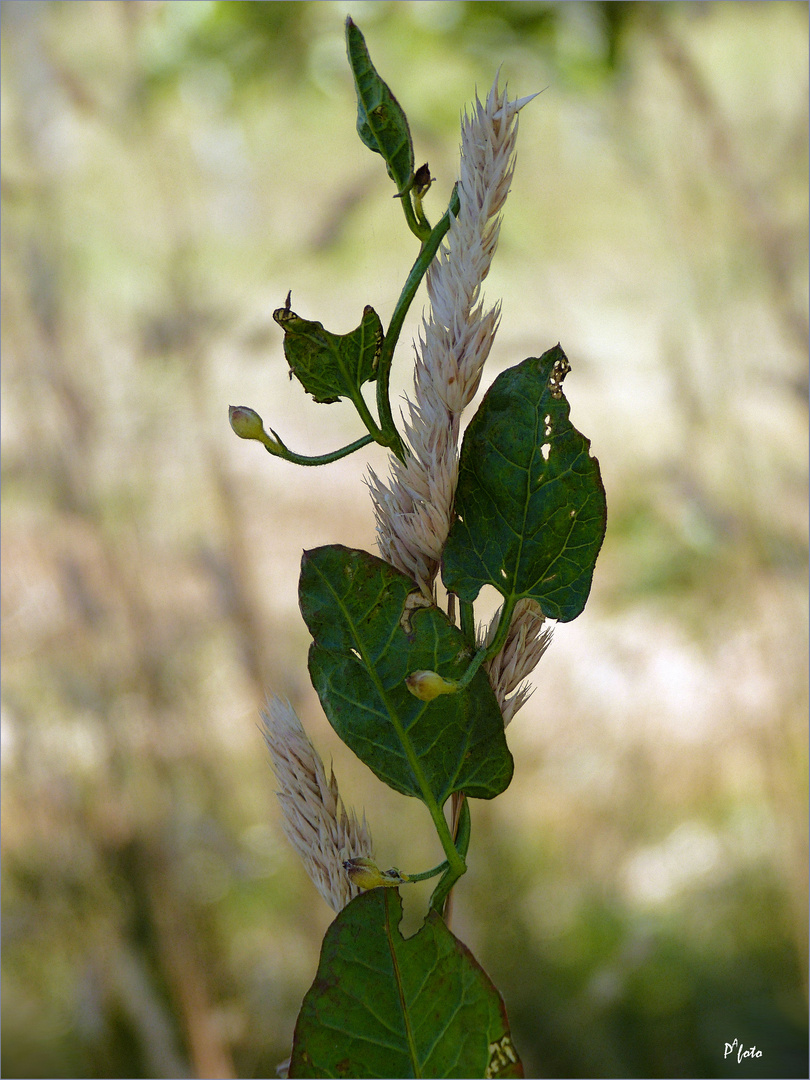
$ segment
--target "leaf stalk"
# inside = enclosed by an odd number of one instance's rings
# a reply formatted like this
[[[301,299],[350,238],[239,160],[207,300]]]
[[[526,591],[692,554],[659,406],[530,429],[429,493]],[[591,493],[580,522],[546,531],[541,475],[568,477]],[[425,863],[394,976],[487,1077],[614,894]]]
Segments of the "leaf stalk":
[[[415,211],[411,198],[411,192],[415,178],[412,176],[408,186],[395,197],[401,200],[407,224],[412,233],[423,243],[429,240],[431,232],[431,227],[421,210],[421,201],[417,199],[417,210]]]
[[[373,435],[368,434],[337,450],[321,455],[311,456],[298,454],[285,446],[273,431],[275,442],[261,440],[267,451],[273,455],[295,464],[307,466],[315,466],[329,464],[351,454],[374,441]]]
[[[416,882],[429,879],[445,872],[450,867],[446,860],[437,866],[427,871],[415,874],[409,874],[405,876],[408,883],[412,882]]]

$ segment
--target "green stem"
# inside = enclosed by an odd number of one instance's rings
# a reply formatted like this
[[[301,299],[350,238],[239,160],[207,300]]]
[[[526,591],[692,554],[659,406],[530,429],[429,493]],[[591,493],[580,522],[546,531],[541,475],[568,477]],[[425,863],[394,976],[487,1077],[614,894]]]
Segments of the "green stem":
[[[354,387],[351,394],[351,399],[372,440],[379,442],[384,436],[382,431],[374,420],[363,397],[359,387]]]
[[[448,869],[440,880],[433,893],[430,900],[430,907],[441,915],[443,911],[445,903],[455,883],[461,875],[459,874],[453,874],[452,870]]]
[[[457,683],[457,689],[461,690],[467,687],[484,661],[489,660],[498,654],[505,644],[517,598],[511,595],[503,604],[495,636],[489,646],[483,645],[476,652],[468,667]],[[462,619],[465,605],[462,601]]]
[[[486,658],[487,654],[487,650],[484,645],[477,650],[465,672],[457,681],[456,688],[459,690],[465,689],[469,684]]]
[[[456,848],[448,825],[443,812],[431,796],[428,807],[447,858],[448,867],[442,880],[450,876],[450,887],[465,873],[467,868],[465,859]]]
[[[465,858],[469,847],[471,828],[471,819],[468,799],[464,793],[460,792],[453,797],[461,799],[454,844],[459,854]],[[435,888],[430,900],[430,907],[442,915],[446,915],[446,907],[452,888],[460,875],[452,873],[452,869],[448,867],[440,881]]]
[[[397,196],[401,201],[409,229],[416,235],[418,239],[424,243],[430,236],[430,226],[422,213],[418,219],[414,210],[410,192],[413,181],[412,179],[410,186]]]
[[[460,607],[461,629],[467,642],[470,646],[474,646],[475,642],[475,627],[473,603],[459,600]]]
[[[454,797],[460,799],[460,809],[454,844],[461,857],[465,859],[469,847],[471,828],[471,820],[468,801],[464,792],[457,793]],[[408,882],[422,881],[436,876],[441,873],[446,873],[449,869],[449,864],[446,860],[437,866],[425,872],[407,875]]]
[[[431,228],[429,222],[424,213],[422,206],[422,197],[418,192],[414,192],[414,212],[419,225],[425,232],[425,236],[421,239],[425,239],[430,236]]]
[[[506,641],[517,599],[515,595],[511,595],[505,599],[501,611],[498,626],[493,640],[486,650],[486,660],[494,658],[502,649]]]
[[[322,465],[331,463],[349,455],[374,441],[373,435],[367,434],[354,442],[335,451],[323,455],[313,456],[302,455],[288,449],[273,431],[275,442],[270,440],[262,442],[268,452],[283,459],[296,464],[310,466]]]
[[[450,867],[446,860],[430,870],[416,874],[407,874],[407,882],[414,882],[426,880],[446,871]]]
[[[384,438],[376,440],[387,446],[404,462],[404,449],[393,419],[389,396],[390,371],[394,352],[406,315],[425,274],[451,224],[451,215],[458,214],[459,202],[457,190],[455,186],[448,209],[427,238],[412,268],[401,293],[384,339],[378,363],[377,384],[377,403],[379,419]]]
[[[458,796],[460,800],[460,809],[458,815],[455,840],[455,845],[460,854],[466,858],[471,836],[471,818],[469,806],[469,800],[464,792],[459,792]]]

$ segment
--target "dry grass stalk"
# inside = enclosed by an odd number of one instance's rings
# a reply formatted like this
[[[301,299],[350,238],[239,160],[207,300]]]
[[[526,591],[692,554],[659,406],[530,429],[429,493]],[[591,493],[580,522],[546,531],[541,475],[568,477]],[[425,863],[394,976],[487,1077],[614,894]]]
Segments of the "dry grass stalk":
[[[328,781],[322,760],[310,741],[296,713],[288,701],[271,695],[262,714],[263,734],[271,755],[273,767],[280,787],[277,795],[283,811],[282,824],[285,834],[301,858],[315,886],[330,906],[338,913],[360,890],[352,885],[343,867],[343,861],[357,857],[371,857],[373,853],[370,833],[364,816],[361,824],[353,811],[347,811],[339,795],[337,782],[331,769]]]
[[[377,521],[378,545],[383,558],[413,578],[427,596],[431,596],[441,554],[450,528],[458,468],[458,445],[461,413],[474,397],[498,325],[500,308],[497,304],[487,312],[480,300],[480,288],[488,273],[499,235],[499,214],[508,193],[514,170],[518,111],[531,97],[509,102],[505,90],[499,93],[497,76],[484,104],[476,97],[475,109],[463,117],[459,185],[459,211],[426,278],[431,307],[429,318],[424,320],[416,360],[414,401],[409,400],[405,434],[408,451],[405,463],[391,458],[391,478],[385,483],[371,471],[369,483]]]

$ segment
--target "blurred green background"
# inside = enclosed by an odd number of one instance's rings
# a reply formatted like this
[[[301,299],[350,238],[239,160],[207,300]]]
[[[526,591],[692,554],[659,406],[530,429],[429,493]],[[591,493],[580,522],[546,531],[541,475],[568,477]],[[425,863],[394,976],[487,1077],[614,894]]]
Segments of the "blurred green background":
[[[354,91],[344,55],[343,20],[350,12],[410,119],[417,155],[437,178],[426,211],[436,221],[456,176],[460,110],[500,72],[515,96],[546,89],[521,115],[517,170],[486,298],[503,301],[503,320],[484,379],[561,341],[574,366],[566,384],[575,424],[592,439],[608,492],[609,523],[589,605],[580,620],[560,627],[534,678],[536,693],[508,730],[517,775],[495,803],[474,803],[471,869],[457,890],[453,926],[499,985],[529,1077],[807,1076],[807,311],[808,9],[805,3],[36,2],[2,3],[2,544],[3,1076],[274,1077],[332,917],[284,840],[256,714],[267,688],[290,696],[350,805],[367,810],[380,863],[418,870],[437,854],[425,809],[385,789],[331,733],[307,680],[307,634],[296,607],[300,549],[334,541],[375,550],[365,468],[387,468],[378,447],[320,470],[299,470],[232,436],[226,406],[250,404],[300,453],[325,453],[361,433],[349,406],[316,406],[289,380],[273,313],[292,288],[294,310],[345,333],[370,302],[387,322],[416,251],[381,162],[356,139]],[[397,400],[409,387],[422,293],[404,331],[393,377]],[[740,1065],[723,1051],[735,1038],[763,1055]]]

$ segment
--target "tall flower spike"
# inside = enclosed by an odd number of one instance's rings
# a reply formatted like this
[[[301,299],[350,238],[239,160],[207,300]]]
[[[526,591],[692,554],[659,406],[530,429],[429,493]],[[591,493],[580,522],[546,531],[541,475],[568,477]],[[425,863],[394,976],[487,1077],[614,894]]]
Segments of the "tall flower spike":
[[[408,452],[404,463],[392,457],[390,479],[385,483],[371,471],[369,485],[376,515],[378,546],[383,558],[414,579],[426,595],[431,596],[440,558],[452,521],[452,508],[458,473],[458,444],[461,413],[474,397],[499,321],[500,305],[485,311],[479,295],[498,241],[501,209],[508,193],[514,170],[518,112],[532,97],[509,102],[505,90],[499,93],[497,76],[484,104],[477,97],[472,114],[462,117],[461,161],[458,186],[459,212],[425,278],[431,306],[429,318],[424,319],[418,347],[414,380],[415,400],[409,400],[405,431]]]
[[[344,861],[359,857],[369,857],[373,854],[371,836],[364,816],[361,824],[353,811],[347,811],[340,797],[332,769],[328,782],[322,760],[309,739],[296,713],[288,701],[271,695],[262,713],[263,731],[280,789],[277,794],[283,812],[282,825],[285,834],[301,858],[309,875],[319,892],[337,913],[362,890],[352,884],[343,866]]]

